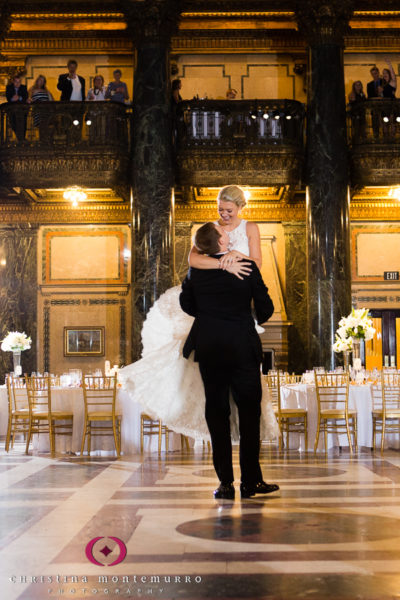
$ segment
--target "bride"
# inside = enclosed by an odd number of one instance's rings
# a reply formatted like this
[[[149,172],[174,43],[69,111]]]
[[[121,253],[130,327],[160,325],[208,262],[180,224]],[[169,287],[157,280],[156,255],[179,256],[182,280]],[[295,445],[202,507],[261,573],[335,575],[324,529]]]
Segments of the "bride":
[[[198,366],[191,356],[187,361],[182,354],[182,349],[194,319],[182,311],[179,304],[179,296],[182,286],[175,286],[160,296],[148,313],[142,329],[142,359],[122,369],[119,374],[124,387],[130,394],[133,400],[140,403],[148,415],[155,419],[160,419],[169,429],[187,436],[199,439],[210,439],[205,417],[205,401],[204,390]],[[246,203],[243,190],[234,184],[220,189],[217,200],[220,219],[214,222],[225,228],[230,238],[230,252],[224,255],[220,260],[202,255],[193,246],[189,256],[189,266],[201,269],[223,268],[239,278],[246,276],[246,266],[238,261],[243,258],[250,258],[261,268],[261,247],[259,230],[257,224],[247,222],[239,217],[239,213]],[[279,429],[265,386],[263,386],[262,411],[260,427],[261,439],[272,439],[279,437]],[[235,403],[231,400],[231,434],[233,440],[239,440],[237,411]]]

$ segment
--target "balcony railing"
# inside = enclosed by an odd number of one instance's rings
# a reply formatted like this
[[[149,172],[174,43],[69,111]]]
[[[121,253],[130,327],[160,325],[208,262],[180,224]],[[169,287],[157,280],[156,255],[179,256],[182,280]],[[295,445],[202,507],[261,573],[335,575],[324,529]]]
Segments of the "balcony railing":
[[[347,120],[348,139],[351,150],[352,167],[351,171],[353,184],[370,185],[375,185],[396,183],[400,182],[400,100],[394,99],[375,99],[356,103],[348,107]]]
[[[77,103],[44,102],[32,104],[1,104],[0,109],[1,118],[0,137],[0,166],[4,184],[21,186],[21,178],[26,186],[50,186],[61,180],[67,185],[72,181],[77,184],[110,186],[114,180],[119,181],[127,177],[127,165],[130,149],[130,124],[129,113],[131,109],[121,104],[106,102],[81,102]]]
[[[178,109],[178,131],[179,147],[205,146],[210,147],[239,147],[258,146],[264,148],[269,145],[286,145],[302,147],[303,141],[304,108],[302,104],[296,101],[287,100],[249,101],[221,101],[208,100],[202,101],[181,102]]]
[[[303,130],[305,113],[304,106],[297,101],[287,100],[238,101],[198,100],[187,102],[181,102],[177,109],[176,122],[178,179],[181,184],[204,185],[219,185],[230,178],[238,183],[248,183],[250,179],[255,183],[267,185],[296,182],[300,179],[303,158],[304,138]]]
[[[348,113],[348,126],[349,142],[353,147],[368,144],[385,144],[400,143],[400,100],[382,99],[374,99],[356,103],[349,106]]]

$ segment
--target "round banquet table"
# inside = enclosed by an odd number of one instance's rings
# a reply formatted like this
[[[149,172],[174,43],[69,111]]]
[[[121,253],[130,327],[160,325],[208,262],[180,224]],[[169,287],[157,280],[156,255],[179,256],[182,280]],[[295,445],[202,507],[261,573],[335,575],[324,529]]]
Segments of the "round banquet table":
[[[67,387],[69,388],[52,388],[52,410],[60,409],[73,411],[73,426],[72,437],[60,435],[56,436],[56,451],[63,453],[80,453],[84,419],[84,404],[82,388]],[[129,394],[120,388],[117,392],[117,411],[122,411],[122,424],[121,428],[122,446],[122,454],[136,454],[140,452],[140,414],[144,411],[141,405],[132,401]],[[0,436],[5,438],[7,430],[8,411],[7,390],[5,386],[0,386]],[[112,436],[92,436],[92,452],[103,453],[115,452],[114,441]],[[33,448],[40,452],[49,452],[49,440],[48,433],[33,437]],[[144,436],[144,451],[158,451],[158,435]],[[181,449],[180,434],[172,433],[169,437],[169,450]],[[162,450],[165,450],[165,436],[162,438]]]
[[[308,450],[313,450],[316,436],[318,412],[315,385],[303,383],[299,384],[287,384],[281,386],[281,398],[282,408],[305,408],[308,412]],[[357,430],[358,446],[372,447],[372,398],[370,385],[351,385],[349,389],[349,408],[357,409]],[[335,446],[348,446],[347,435],[328,434],[328,448]],[[304,435],[293,433],[289,438],[290,448],[297,449],[304,451]],[[399,436],[395,434],[386,435],[385,447],[399,448]],[[324,451],[324,436],[321,430],[317,451]],[[380,438],[378,434],[376,443],[380,444]]]

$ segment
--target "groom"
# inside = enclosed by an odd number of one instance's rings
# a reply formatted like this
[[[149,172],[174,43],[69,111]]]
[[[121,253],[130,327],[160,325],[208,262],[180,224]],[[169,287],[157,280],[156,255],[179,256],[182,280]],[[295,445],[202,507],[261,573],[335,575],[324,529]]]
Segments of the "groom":
[[[233,499],[235,495],[229,415],[229,396],[230,390],[238,409],[240,438],[241,498],[247,498],[259,493],[267,493],[280,489],[277,485],[264,483],[259,462],[261,395],[260,365],[262,358],[261,342],[256,331],[251,309],[253,300],[258,323],[264,323],[273,313],[273,304],[255,262],[248,262],[250,273],[241,280],[221,269],[205,270],[190,268],[188,274],[183,283],[180,298],[181,309],[196,318],[183,348],[183,354],[186,359],[194,349],[194,359],[199,362],[200,373],[204,384],[206,400],[205,416],[211,437],[214,467],[221,484],[214,492],[214,498]],[[218,258],[228,251],[229,236],[223,228],[213,223],[205,223],[195,234],[195,245],[199,252]]]

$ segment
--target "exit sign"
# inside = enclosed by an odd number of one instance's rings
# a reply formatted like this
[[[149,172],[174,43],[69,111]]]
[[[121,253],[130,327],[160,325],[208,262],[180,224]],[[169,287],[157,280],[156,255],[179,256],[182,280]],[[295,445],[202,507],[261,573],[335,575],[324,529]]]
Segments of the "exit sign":
[[[384,272],[384,280],[399,280],[399,271],[387,271],[389,272]]]

